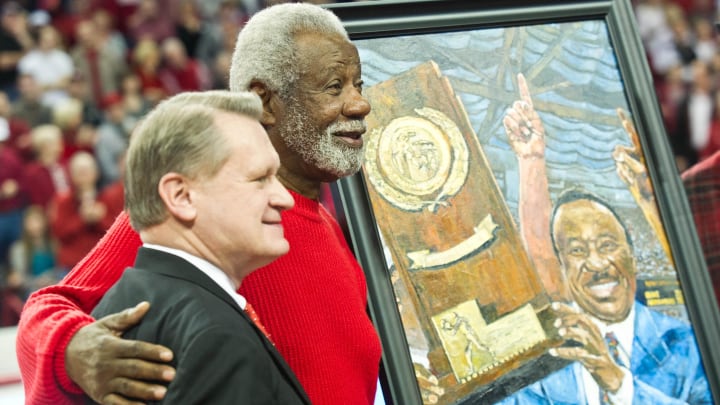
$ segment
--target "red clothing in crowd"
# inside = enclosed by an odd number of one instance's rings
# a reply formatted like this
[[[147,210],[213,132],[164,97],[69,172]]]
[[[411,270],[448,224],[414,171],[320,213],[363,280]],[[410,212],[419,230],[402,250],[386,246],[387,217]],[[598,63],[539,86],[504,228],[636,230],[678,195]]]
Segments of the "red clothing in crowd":
[[[28,162],[32,160],[34,156],[30,141],[30,133],[32,129],[30,125],[26,121],[15,118],[10,118],[8,121],[10,132],[10,136],[8,141],[8,145],[16,150],[23,161]]]
[[[169,93],[160,77],[157,73],[153,72],[147,72],[140,69],[136,69],[135,72],[140,80],[142,92],[146,97],[148,94],[159,93],[163,94],[163,97],[167,97]]]
[[[94,155],[94,146],[87,140],[80,140],[79,137],[82,131],[79,127],[74,129],[67,129],[62,131],[63,139],[63,150],[59,161],[63,163],[68,163],[73,155],[78,152],[84,151]]]
[[[65,166],[60,164],[55,165],[53,170],[37,162],[33,162],[26,165],[25,174],[25,184],[29,185],[27,192],[30,204],[39,205],[46,208],[53,197],[56,193],[65,192],[69,189],[69,175]]]
[[[701,161],[683,173],[682,178],[686,191],[699,238],[701,243],[716,296],[720,303],[720,149],[710,157]]]
[[[110,222],[106,228],[109,228],[116,216],[121,213],[124,208],[124,189],[123,180],[121,179],[108,185],[102,190],[102,200],[106,203],[108,211],[110,213]]]
[[[379,340],[366,311],[366,288],[364,275],[346,243],[336,222],[318,202],[293,193],[295,208],[282,213],[285,235],[291,246],[290,252],[268,266],[257,270],[244,280],[240,291],[253,305],[280,352],[285,358],[306,390],[313,404],[320,405],[355,404],[373,404],[381,352]],[[106,235],[87,257],[59,284],[38,291],[29,298],[19,325],[17,340],[17,351],[28,403],[70,404],[81,400],[81,390],[68,377],[65,371],[65,348],[75,331],[94,321],[88,314],[107,290],[117,281],[126,267],[132,265],[140,241],[136,233],[130,228],[127,215],[122,212]]]
[[[23,177],[23,161],[14,149],[0,142],[0,186],[8,180],[14,181],[17,185],[17,192],[12,198],[4,198],[0,197],[0,213],[8,212],[20,209],[24,206],[24,195],[25,189]]]
[[[208,74],[203,65],[195,60],[190,59],[183,68],[168,66],[160,69],[159,76],[165,89],[172,95],[187,91],[201,91],[207,89]]]
[[[712,155],[717,151],[720,151],[720,118],[715,118],[711,121],[709,133],[709,138],[707,143],[703,149],[698,152],[698,156],[699,160],[703,160],[710,157]]]
[[[114,20],[117,26],[117,29],[125,35],[129,35],[126,24],[130,16],[136,12],[140,1],[116,0],[95,0],[97,7],[105,10],[115,17]]]
[[[118,213],[114,208],[117,204],[113,201],[108,201],[106,194],[100,194],[96,199],[106,207],[106,215],[96,223],[87,223],[81,216],[79,211],[80,205],[74,192],[71,191],[55,195],[51,202],[48,216],[52,235],[58,241],[57,264],[65,268],[69,269],[79,263],[87,253],[91,251],[112,224]]]

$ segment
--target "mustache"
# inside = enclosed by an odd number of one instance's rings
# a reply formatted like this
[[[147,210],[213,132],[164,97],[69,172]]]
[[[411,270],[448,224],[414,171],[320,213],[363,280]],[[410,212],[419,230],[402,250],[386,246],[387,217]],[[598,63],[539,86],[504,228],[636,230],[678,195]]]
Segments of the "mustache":
[[[616,280],[619,278],[610,274],[610,270],[609,269],[605,269],[603,270],[594,272],[592,275],[591,282],[595,282],[604,281],[609,279]]]
[[[367,123],[363,120],[350,120],[352,121],[336,122],[332,123],[327,129],[329,133],[348,132],[357,132],[362,133],[366,132],[367,128]]]

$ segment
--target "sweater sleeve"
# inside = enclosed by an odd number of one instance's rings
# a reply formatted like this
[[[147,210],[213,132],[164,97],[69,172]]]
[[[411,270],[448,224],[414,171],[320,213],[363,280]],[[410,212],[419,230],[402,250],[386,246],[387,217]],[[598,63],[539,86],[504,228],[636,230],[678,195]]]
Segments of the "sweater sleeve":
[[[18,360],[25,388],[26,403],[33,404],[47,403],[60,404],[77,403],[82,390],[70,380],[65,371],[65,348],[78,329],[95,321],[89,314],[104,294],[120,277],[125,268],[132,265],[138,248],[141,244],[139,237],[130,227],[127,214],[123,211],[106,234],[93,249],[59,284],[39,290],[31,295],[24,307],[19,325],[16,344]]]

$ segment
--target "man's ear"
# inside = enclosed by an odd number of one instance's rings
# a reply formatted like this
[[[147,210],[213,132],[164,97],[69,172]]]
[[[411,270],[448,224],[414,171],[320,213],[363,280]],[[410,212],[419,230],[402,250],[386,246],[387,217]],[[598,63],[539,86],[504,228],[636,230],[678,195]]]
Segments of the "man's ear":
[[[192,221],[196,218],[197,212],[196,208],[193,203],[191,188],[187,178],[180,174],[171,172],[164,175],[160,180],[158,186],[158,192],[166,207],[169,214],[178,220],[184,222],[188,222]]]
[[[255,80],[249,85],[249,90],[259,95],[262,101],[263,107],[263,112],[260,121],[261,124],[266,127],[274,125],[276,121],[277,103],[277,95],[262,82]]]

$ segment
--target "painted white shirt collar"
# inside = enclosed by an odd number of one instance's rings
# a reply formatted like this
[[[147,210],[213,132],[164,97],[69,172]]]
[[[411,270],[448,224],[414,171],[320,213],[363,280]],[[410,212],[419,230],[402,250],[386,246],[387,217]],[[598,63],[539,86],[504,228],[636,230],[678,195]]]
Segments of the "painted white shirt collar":
[[[609,332],[613,332],[618,340],[620,356],[624,364],[624,377],[619,392],[610,395],[611,402],[615,404],[628,405],[632,404],[634,393],[632,370],[630,369],[632,349],[634,337],[635,305],[634,301],[630,312],[625,319],[618,323],[610,324],[590,316],[590,318],[599,329],[602,336]],[[599,405],[599,387],[591,375],[585,368],[581,366],[581,376],[588,405]]]

